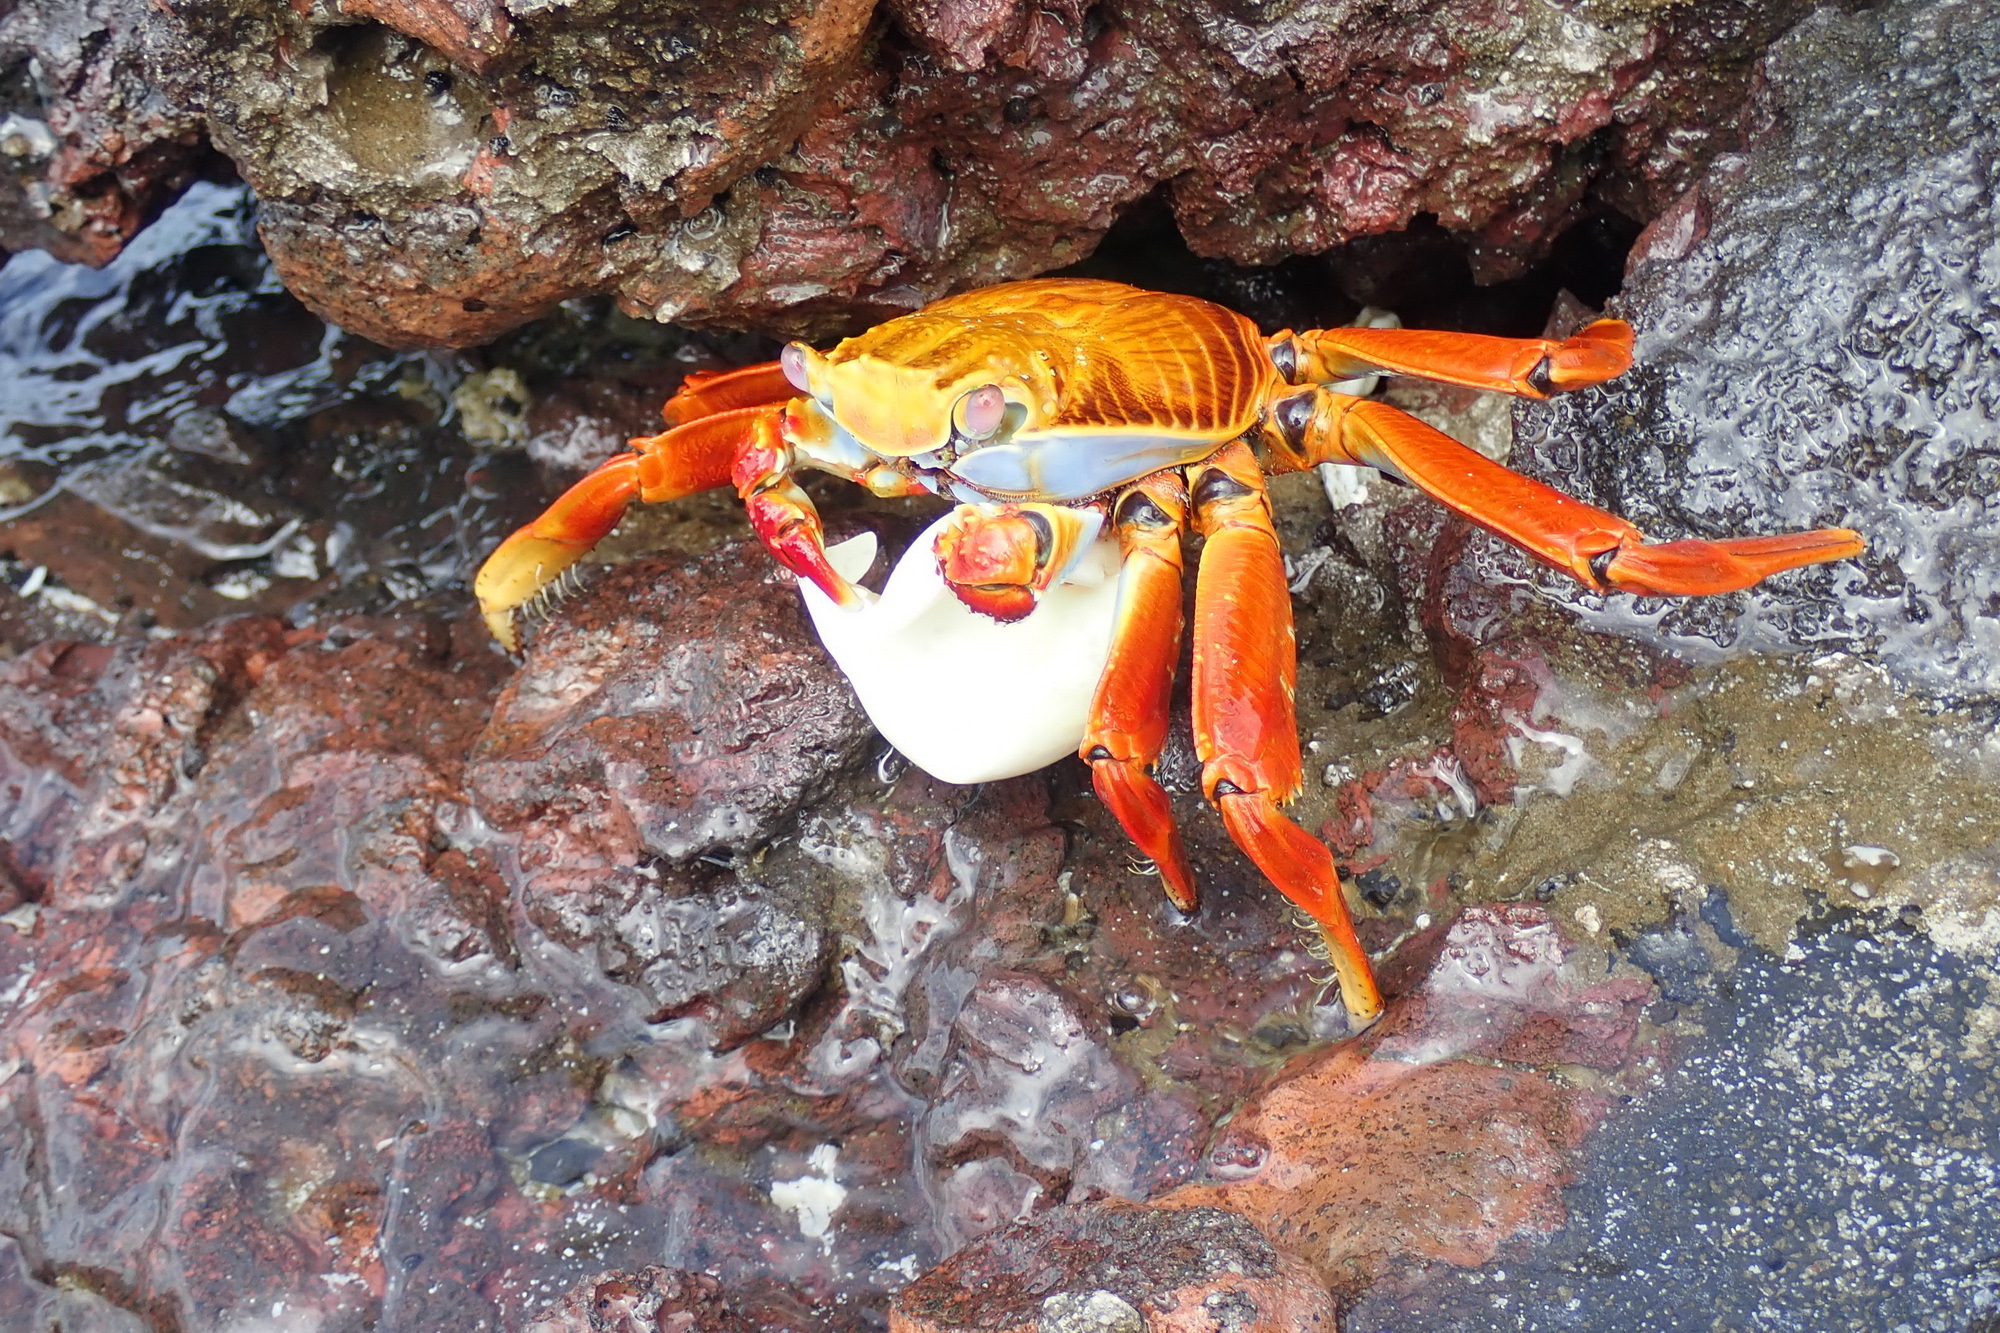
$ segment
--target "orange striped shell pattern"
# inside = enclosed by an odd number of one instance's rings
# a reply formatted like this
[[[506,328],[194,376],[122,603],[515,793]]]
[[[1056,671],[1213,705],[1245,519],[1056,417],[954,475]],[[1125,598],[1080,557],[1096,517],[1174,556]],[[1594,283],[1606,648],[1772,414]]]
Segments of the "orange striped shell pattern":
[[[983,497],[1054,501],[1084,500],[1165,467],[1191,464],[1252,428],[1279,377],[1257,328],[1242,315],[1202,300],[1086,279],[1042,279],[966,292],[847,339],[825,355],[804,351],[812,394],[861,448],[883,459],[908,458],[927,471],[938,468]],[[1008,402],[1005,424],[989,444],[953,438],[953,408],[966,394],[985,385],[997,385]]]

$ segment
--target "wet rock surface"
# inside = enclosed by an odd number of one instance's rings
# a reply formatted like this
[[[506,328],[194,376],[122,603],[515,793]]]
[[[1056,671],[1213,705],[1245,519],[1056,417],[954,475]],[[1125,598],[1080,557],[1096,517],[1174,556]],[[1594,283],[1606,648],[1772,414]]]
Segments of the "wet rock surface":
[[[652,1333],[659,1329],[675,1333],[746,1333],[753,1327],[732,1312],[720,1284],[712,1278],[650,1267],[630,1276],[607,1274],[600,1280],[583,1284],[527,1325],[528,1333]]]
[[[1123,1204],[1069,1206],[1052,1210],[1031,1226],[1015,1226],[993,1233],[903,1290],[893,1309],[889,1326],[900,1333],[1121,1333],[1142,1330],[1176,1333],[1225,1328],[1247,1333],[1331,1333],[1337,1327],[1333,1301],[1301,1264],[1274,1248],[1238,1213],[1212,1208],[1155,1209]]]
[[[498,701],[470,777],[483,817],[500,828],[538,825],[537,841],[554,841],[557,827],[580,825],[629,829],[634,851],[681,864],[706,851],[747,851],[770,842],[782,820],[825,784],[827,775],[858,760],[873,733],[843,677],[818,649],[800,615],[796,586],[752,544],[736,542],[693,561],[668,557],[627,563],[598,581],[534,639],[525,661]]]
[[[151,8],[134,0],[24,0],[0,18],[0,205],[0,245],[9,250],[37,248],[65,261],[102,266],[202,171],[218,168],[199,116],[166,94],[144,61],[142,34]]]
[[[2000,1199],[2000,1094],[1994,1048],[1996,982],[1990,925],[1977,941],[1922,927],[1920,915],[1836,914],[1814,919],[1782,959],[1760,952],[1732,928],[1725,903],[1712,897],[1697,918],[1645,938],[1676,1003],[1662,1018],[1679,1067],[1666,1088],[1611,1119],[1587,1149],[1581,1184],[1569,1191],[1570,1226],[1531,1254],[1475,1272],[1443,1273],[1420,1297],[1370,1298],[1349,1314],[1348,1329],[1389,1331],[1420,1318],[1451,1329],[1709,1329],[1717,1324],[1787,1330],[1839,1326],[1982,1330],[2000,1313],[2000,1284],[1986,1243]],[[1659,1299],[1663,1289],[1699,1294],[1699,1308]],[[1686,959],[1680,979],[1667,981],[1675,954]]]
[[[1254,1220],[1276,1244],[1307,1261],[1330,1288],[1352,1296],[1377,1286],[1414,1284],[1432,1265],[1477,1268],[1520,1239],[1557,1234],[1566,1220],[1561,1190],[1575,1179],[1574,1157],[1585,1136],[1621,1092],[1628,1095],[1645,1086],[1656,1056],[1636,1040],[1638,1019],[1653,990],[1642,978],[1584,979],[1605,964],[1592,950],[1575,960],[1543,908],[1520,906],[1469,908],[1433,941],[1414,941],[1407,954],[1436,951],[1428,974],[1366,1037],[1296,1061],[1219,1131],[1204,1162],[1206,1179],[1163,1196],[1164,1205],[1224,1207]],[[1582,1079],[1552,1070],[1590,1070]]]
[[[681,333],[578,307],[495,349],[498,366],[478,357],[394,355],[326,325],[282,289],[256,240],[248,192],[202,182],[99,272],[61,264],[36,251],[12,256],[0,277],[0,642],[19,648],[57,638],[111,639],[122,629],[191,628],[228,614],[255,612],[306,618],[409,607],[458,613],[465,578],[490,545],[543,504],[543,477],[566,481],[658,423],[658,405],[688,369],[722,363],[715,351]]]
[[[1994,174],[2000,155],[2000,23],[1989,5],[1902,4],[1846,15],[1827,9],[1804,23],[1772,51],[1763,114],[1771,123],[1746,152],[1721,162],[1642,239],[1617,310],[1639,329],[1638,368],[1603,392],[1520,415],[1522,461],[1547,479],[1625,514],[1658,537],[1833,525],[1863,530],[1871,549],[1858,563],[1790,575],[1755,593],[1680,603],[1558,594],[1593,621],[1695,654],[1742,648],[1867,646],[1923,688],[1989,698],[2000,685],[1992,570],[2000,563],[1991,505],[2000,401]]]
[[[522,838],[523,908],[551,937],[571,948],[594,947],[604,971],[653,994],[661,1019],[700,1009],[724,1039],[744,1039],[783,1019],[803,994],[817,987],[831,940],[823,930],[829,887],[816,876],[740,874],[724,888],[687,866],[716,853],[747,853],[767,846],[803,804],[877,741],[849,686],[814,643],[802,620],[796,589],[755,548],[738,541],[696,560],[646,559],[621,566],[573,601],[533,639],[524,663],[497,699],[468,771],[470,798],[486,823]]]
[[[514,664],[490,648],[460,584],[497,531],[637,430],[684,369],[768,356],[767,343],[693,336],[576,304],[478,354],[398,355],[335,332],[283,296],[249,239],[242,195],[204,185],[96,275],[18,254],[6,270],[9,440],[0,467],[0,1173],[0,1329],[721,1330],[1291,1328],[1375,1329],[1982,1328],[2000,1314],[1988,1238],[2000,1230],[1995,1098],[2000,744],[1974,688],[1918,694],[1911,681],[1964,679],[1978,636],[1851,636],[1811,657],[1690,663],[1583,623],[1464,524],[1388,485],[1273,484],[1298,619],[1308,784],[1295,809],[1340,855],[1392,1006],[1376,1029],[1353,1035],[1306,935],[1202,805],[1183,726],[1161,767],[1203,891],[1199,914],[1175,914],[1075,764],[976,789],[941,785],[878,748],[726,496],[634,513]],[[1424,322],[1539,325],[1558,279],[1546,272],[1449,307],[1411,274],[1464,248],[1427,228],[1320,262],[1245,272],[1124,238],[1105,271],[1186,282],[1275,324],[1386,291]],[[1059,52],[1039,10],[895,4],[869,40],[927,70],[980,61],[1026,81]],[[1464,393],[1390,385],[1387,396],[1495,455],[1591,441],[1600,393],[1513,412]],[[1818,20],[1782,59],[1844,61],[1899,31],[1910,80],[1983,38],[1947,6]],[[367,6],[484,79],[516,78],[520,15],[462,4]],[[1676,261],[1661,226],[1635,288],[1664,318],[1676,266],[1690,310],[1731,290],[1700,242]],[[1897,569],[1965,588],[1974,558],[1948,543]],[[857,521],[854,487],[815,491],[835,525]],[[1710,520],[1731,532],[1798,521],[1779,508]],[[1630,505],[1680,503],[1670,472]],[[863,520],[906,531],[916,516],[877,505]],[[1891,99],[1883,123],[1932,124]],[[1381,261],[1365,293],[1347,259]],[[1780,99],[1809,81],[1781,61]]]
[[[102,1],[97,60],[119,71],[137,57],[178,109],[171,120],[88,87],[73,100],[160,157],[197,125],[258,193],[263,236],[286,283],[329,320],[392,347],[477,344],[581,294],[615,294],[628,310],[693,323],[821,335],[904,311],[947,292],[1074,262],[1092,250],[1123,208],[1160,191],[1196,253],[1267,264],[1435,219],[1465,242],[1484,277],[1516,274],[1578,217],[1607,208],[1650,218],[1735,134],[1754,59],[1806,6],[1781,0],[1695,8],[1600,2],[1585,15],[1549,5],[1466,0],[1418,15],[1325,4],[1261,7],[765,0],[718,9],[672,0],[642,6],[395,2],[281,7],[189,0],[147,9]],[[22,36],[22,58],[59,41]]]

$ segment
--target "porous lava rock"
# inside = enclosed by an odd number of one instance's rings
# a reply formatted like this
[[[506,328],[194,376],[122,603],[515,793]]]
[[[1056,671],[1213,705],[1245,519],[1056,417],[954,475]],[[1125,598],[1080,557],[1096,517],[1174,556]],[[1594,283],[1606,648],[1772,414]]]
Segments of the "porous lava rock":
[[[2000,470],[1992,445],[2000,419],[2000,215],[1993,207],[2000,129],[2000,17],[1989,4],[1944,2],[1819,11],[1772,49],[1762,112],[1768,127],[1745,152],[1722,160],[1639,240],[1626,287],[1612,308],[1638,328],[1635,369],[1600,389],[1517,411],[1517,464],[1579,496],[1626,515],[1658,539],[1835,526],[1858,529],[1870,545],[1860,558],[1780,577],[1747,594],[1687,600],[1598,598],[1552,582],[1550,591],[1600,626],[1639,634],[1693,656],[1745,649],[1866,647],[1916,685],[1978,698],[2000,693],[2000,635],[1995,622],[2000,536],[1993,500]]]
[[[1222,1328],[1237,1333],[1335,1333],[1334,1302],[1303,1265],[1276,1249],[1241,1215],[1212,1208],[1158,1209],[1123,1203],[1058,1207],[1031,1223],[1004,1228],[961,1252],[902,1291],[891,1310],[891,1333],[1205,1333]]]
[[[154,70],[260,195],[263,235],[282,277],[311,307],[350,329],[393,346],[478,343],[582,293],[615,293],[628,309],[679,322],[820,335],[906,311],[946,292],[1057,267],[1087,255],[1123,207],[1161,189],[1195,252],[1260,265],[1434,217],[1469,244],[1476,270],[1489,279],[1517,272],[1588,206],[1652,217],[1731,136],[1755,58],[1806,7],[1798,0],[1679,6],[1607,0],[1580,11],[1537,0],[1465,0],[1408,11],[1317,0],[1282,5],[1021,3],[1016,0],[763,0],[720,6],[689,0],[555,4],[540,0],[330,0],[276,7],[237,0],[167,0],[140,27]]]
[[[817,984],[832,940],[821,928],[832,886],[809,860],[719,877],[696,857],[761,848],[838,770],[859,760],[874,734],[851,689],[805,628],[793,582],[770,566],[761,551],[738,541],[689,563],[647,559],[620,566],[573,600],[534,637],[522,667],[503,690],[472,759],[468,786],[484,819],[521,837],[525,909],[541,928],[567,947],[590,951],[605,971],[651,996],[658,1019],[697,1013],[712,1023],[718,1041],[730,1045],[770,1026]]]
[[[580,1284],[555,1305],[541,1312],[526,1327],[526,1333],[751,1333],[752,1326],[731,1309],[719,1282],[711,1277],[650,1266],[632,1275],[604,1274]]]
[[[202,118],[164,92],[143,62],[143,32],[151,8],[142,0],[21,0],[0,17],[0,247],[10,250],[41,248],[68,262],[103,265],[192,179],[209,154]]]
[[[480,740],[469,779],[483,816],[502,829],[537,826],[537,840],[550,844],[566,829],[606,864],[630,864],[645,856],[680,863],[715,850],[747,850],[771,839],[781,821],[822,788],[830,771],[858,759],[873,732],[850,687],[805,628],[795,585],[754,547],[737,541],[689,562],[654,557],[618,566],[571,601],[534,638]]]

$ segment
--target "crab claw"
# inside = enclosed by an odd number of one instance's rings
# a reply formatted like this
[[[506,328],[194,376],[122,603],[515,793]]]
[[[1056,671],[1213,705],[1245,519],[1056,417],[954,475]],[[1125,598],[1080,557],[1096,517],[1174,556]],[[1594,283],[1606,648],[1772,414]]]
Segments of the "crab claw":
[[[1096,510],[1037,503],[1013,505],[960,505],[940,528],[934,544],[940,576],[965,606],[1004,623],[1023,619],[1035,609],[1040,595],[1064,577],[1103,530],[1103,514]]]
[[[483,617],[495,639],[510,653],[519,653],[521,642],[517,611],[525,605],[533,607],[537,598],[596,544],[541,537],[524,530],[511,535],[482,567],[475,583],[475,593],[482,609]]]
[[[640,490],[642,455],[628,453],[615,456],[570,488],[535,521],[511,534],[480,567],[473,587],[489,629],[509,653],[521,649],[516,609],[530,604],[610,532]]]

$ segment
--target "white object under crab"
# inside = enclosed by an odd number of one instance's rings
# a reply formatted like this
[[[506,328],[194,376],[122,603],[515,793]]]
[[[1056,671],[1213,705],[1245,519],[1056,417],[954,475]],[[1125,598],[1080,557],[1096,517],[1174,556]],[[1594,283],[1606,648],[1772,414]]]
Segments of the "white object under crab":
[[[939,576],[933,543],[946,518],[918,535],[898,561],[880,596],[860,587],[860,608],[843,611],[811,584],[801,581],[801,594],[825,647],[850,680],[865,710],[883,736],[916,766],[946,782],[972,784],[1033,772],[1079,749],[1090,706],[1109,653],[1116,608],[1120,553],[1115,539],[1101,537],[1084,553],[1066,579],[1043,594],[1035,610],[1018,622],[1001,624],[964,606]],[[866,533],[828,549],[829,559],[844,578],[856,580],[874,563],[876,535]]]

